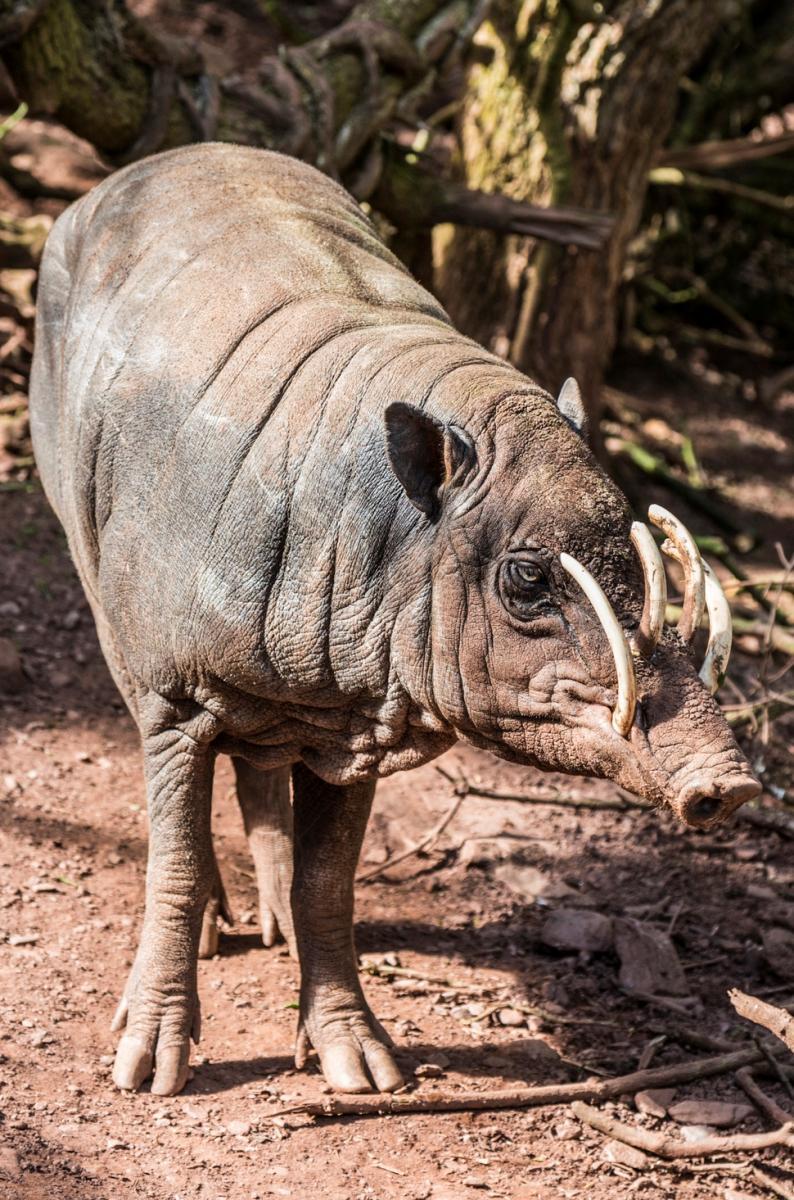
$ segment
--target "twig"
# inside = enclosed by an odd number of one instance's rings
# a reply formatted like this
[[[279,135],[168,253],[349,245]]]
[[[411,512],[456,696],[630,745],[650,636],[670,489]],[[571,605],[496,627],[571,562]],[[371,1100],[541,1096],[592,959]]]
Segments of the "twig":
[[[646,808],[650,806],[629,798],[603,801],[577,795],[565,795],[555,791],[539,792],[535,794],[503,792],[471,784],[464,778],[458,780],[438,764],[435,769],[448,781],[458,789],[465,788],[465,794],[482,798],[531,804],[547,804],[553,806],[624,811],[630,807]]]
[[[785,1010],[736,989],[732,989],[727,993],[736,1012],[741,1016],[763,1027],[780,1039],[794,1053],[794,1016]]]
[[[454,818],[467,794],[464,792],[457,795],[451,805],[440,820],[425,837],[405,850],[391,857],[381,864],[356,876],[356,883],[366,882],[379,876],[385,871],[399,864],[430,846],[441,834]]]
[[[761,1185],[767,1187],[783,1200],[794,1200],[794,1187],[789,1187],[786,1183],[755,1165],[752,1170],[752,1178]]]
[[[479,1111],[567,1104],[573,1101],[603,1101],[649,1089],[671,1086],[724,1074],[759,1062],[764,1057],[759,1049],[753,1046],[726,1054],[646,1070],[601,1080],[587,1080],[489,1092],[463,1091],[455,1093],[433,1092],[422,1094],[382,1094],[370,1096],[329,1096],[317,1101],[309,1101],[268,1115],[275,1116],[295,1114],[329,1117],[452,1111]]]
[[[761,828],[772,831],[786,838],[794,839],[794,814],[773,808],[759,806],[754,803],[746,803],[737,813],[737,819]]]
[[[663,1132],[630,1126],[617,1120],[585,1103],[575,1102],[572,1106],[572,1113],[585,1124],[613,1138],[633,1147],[664,1158],[686,1158],[749,1151],[780,1145],[794,1148],[794,1123],[788,1123],[777,1129],[757,1134],[741,1134],[707,1137],[695,1142],[682,1141]]]
[[[782,1108],[758,1086],[749,1068],[745,1067],[736,1072],[736,1080],[761,1113],[771,1121],[773,1125],[778,1126],[794,1122],[794,1116]]]

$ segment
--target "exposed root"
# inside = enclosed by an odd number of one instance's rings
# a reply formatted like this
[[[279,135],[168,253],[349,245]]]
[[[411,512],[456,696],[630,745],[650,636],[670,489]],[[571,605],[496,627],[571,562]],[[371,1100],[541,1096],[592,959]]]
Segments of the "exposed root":
[[[733,1007],[739,1015],[763,1027],[780,1039],[794,1053],[794,1016],[785,1010],[736,989],[731,989],[728,994]]]
[[[794,1149],[794,1123],[788,1123],[776,1129],[762,1133],[707,1137],[693,1142],[685,1141],[671,1136],[664,1132],[627,1125],[585,1103],[575,1102],[572,1106],[572,1112],[583,1123],[614,1139],[638,1149],[665,1159],[698,1158],[714,1154],[728,1154],[746,1151],[753,1151],[773,1146],[784,1146]]]

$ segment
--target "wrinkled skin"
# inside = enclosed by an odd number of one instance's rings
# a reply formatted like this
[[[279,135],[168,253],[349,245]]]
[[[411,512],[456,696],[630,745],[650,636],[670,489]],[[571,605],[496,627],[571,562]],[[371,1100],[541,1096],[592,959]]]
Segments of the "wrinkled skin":
[[[408,276],[349,197],[328,179],[295,160],[236,146],[183,148],[134,165],[113,176],[59,219],[48,243],[41,275],[31,411],[35,449],[47,494],[64,525],[111,670],[141,733],[151,822],[146,904],[140,947],[114,1023],[122,1032],[113,1076],[119,1088],[134,1089],[153,1073],[153,1092],[176,1093],[188,1078],[189,1038],[199,1036],[196,956],[214,953],[223,898],[209,832],[213,763],[218,752],[234,756],[240,804],[256,865],[264,941],[283,933],[300,958],[302,981],[297,1060],[313,1045],[330,1084],[340,1090],[394,1089],[401,1081],[385,1034],[366,1004],[357,974],[352,935],[353,876],[377,777],[426,762],[462,738],[518,763],[606,777],[706,828],[759,789],[678,636],[669,631],[650,661],[638,661],[639,713],[627,740],[610,726],[616,674],[603,631],[557,558],[563,549],[580,559],[599,580],[629,633],[642,608],[642,578],[629,543],[630,511],[567,419],[535,384],[454,331],[436,301]]]

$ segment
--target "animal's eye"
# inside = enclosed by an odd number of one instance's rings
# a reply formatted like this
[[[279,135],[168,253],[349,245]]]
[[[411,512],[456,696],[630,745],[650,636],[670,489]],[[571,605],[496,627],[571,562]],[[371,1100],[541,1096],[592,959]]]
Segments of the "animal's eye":
[[[517,558],[509,558],[502,563],[499,574],[499,591],[506,608],[515,616],[525,619],[537,614],[538,609],[548,600],[547,576],[542,562],[528,555]]]

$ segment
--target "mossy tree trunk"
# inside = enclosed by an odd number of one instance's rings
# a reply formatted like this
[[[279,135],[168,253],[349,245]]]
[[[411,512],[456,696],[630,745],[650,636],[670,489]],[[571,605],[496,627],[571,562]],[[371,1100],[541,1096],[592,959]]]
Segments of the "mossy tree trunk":
[[[467,185],[497,191],[521,200],[570,205],[613,214],[615,222],[605,246],[600,251],[584,251],[514,238],[500,239],[485,231],[456,229],[439,248],[438,288],[455,321],[470,334],[487,342],[553,391],[571,374],[581,385],[593,430],[597,436],[600,384],[616,340],[618,293],[629,244],[639,225],[652,159],[668,133],[675,110],[679,82],[706,47],[733,0],[621,0],[601,6],[597,15],[584,0],[496,0],[489,20],[476,39],[492,51],[491,63],[473,67],[460,129]]]

